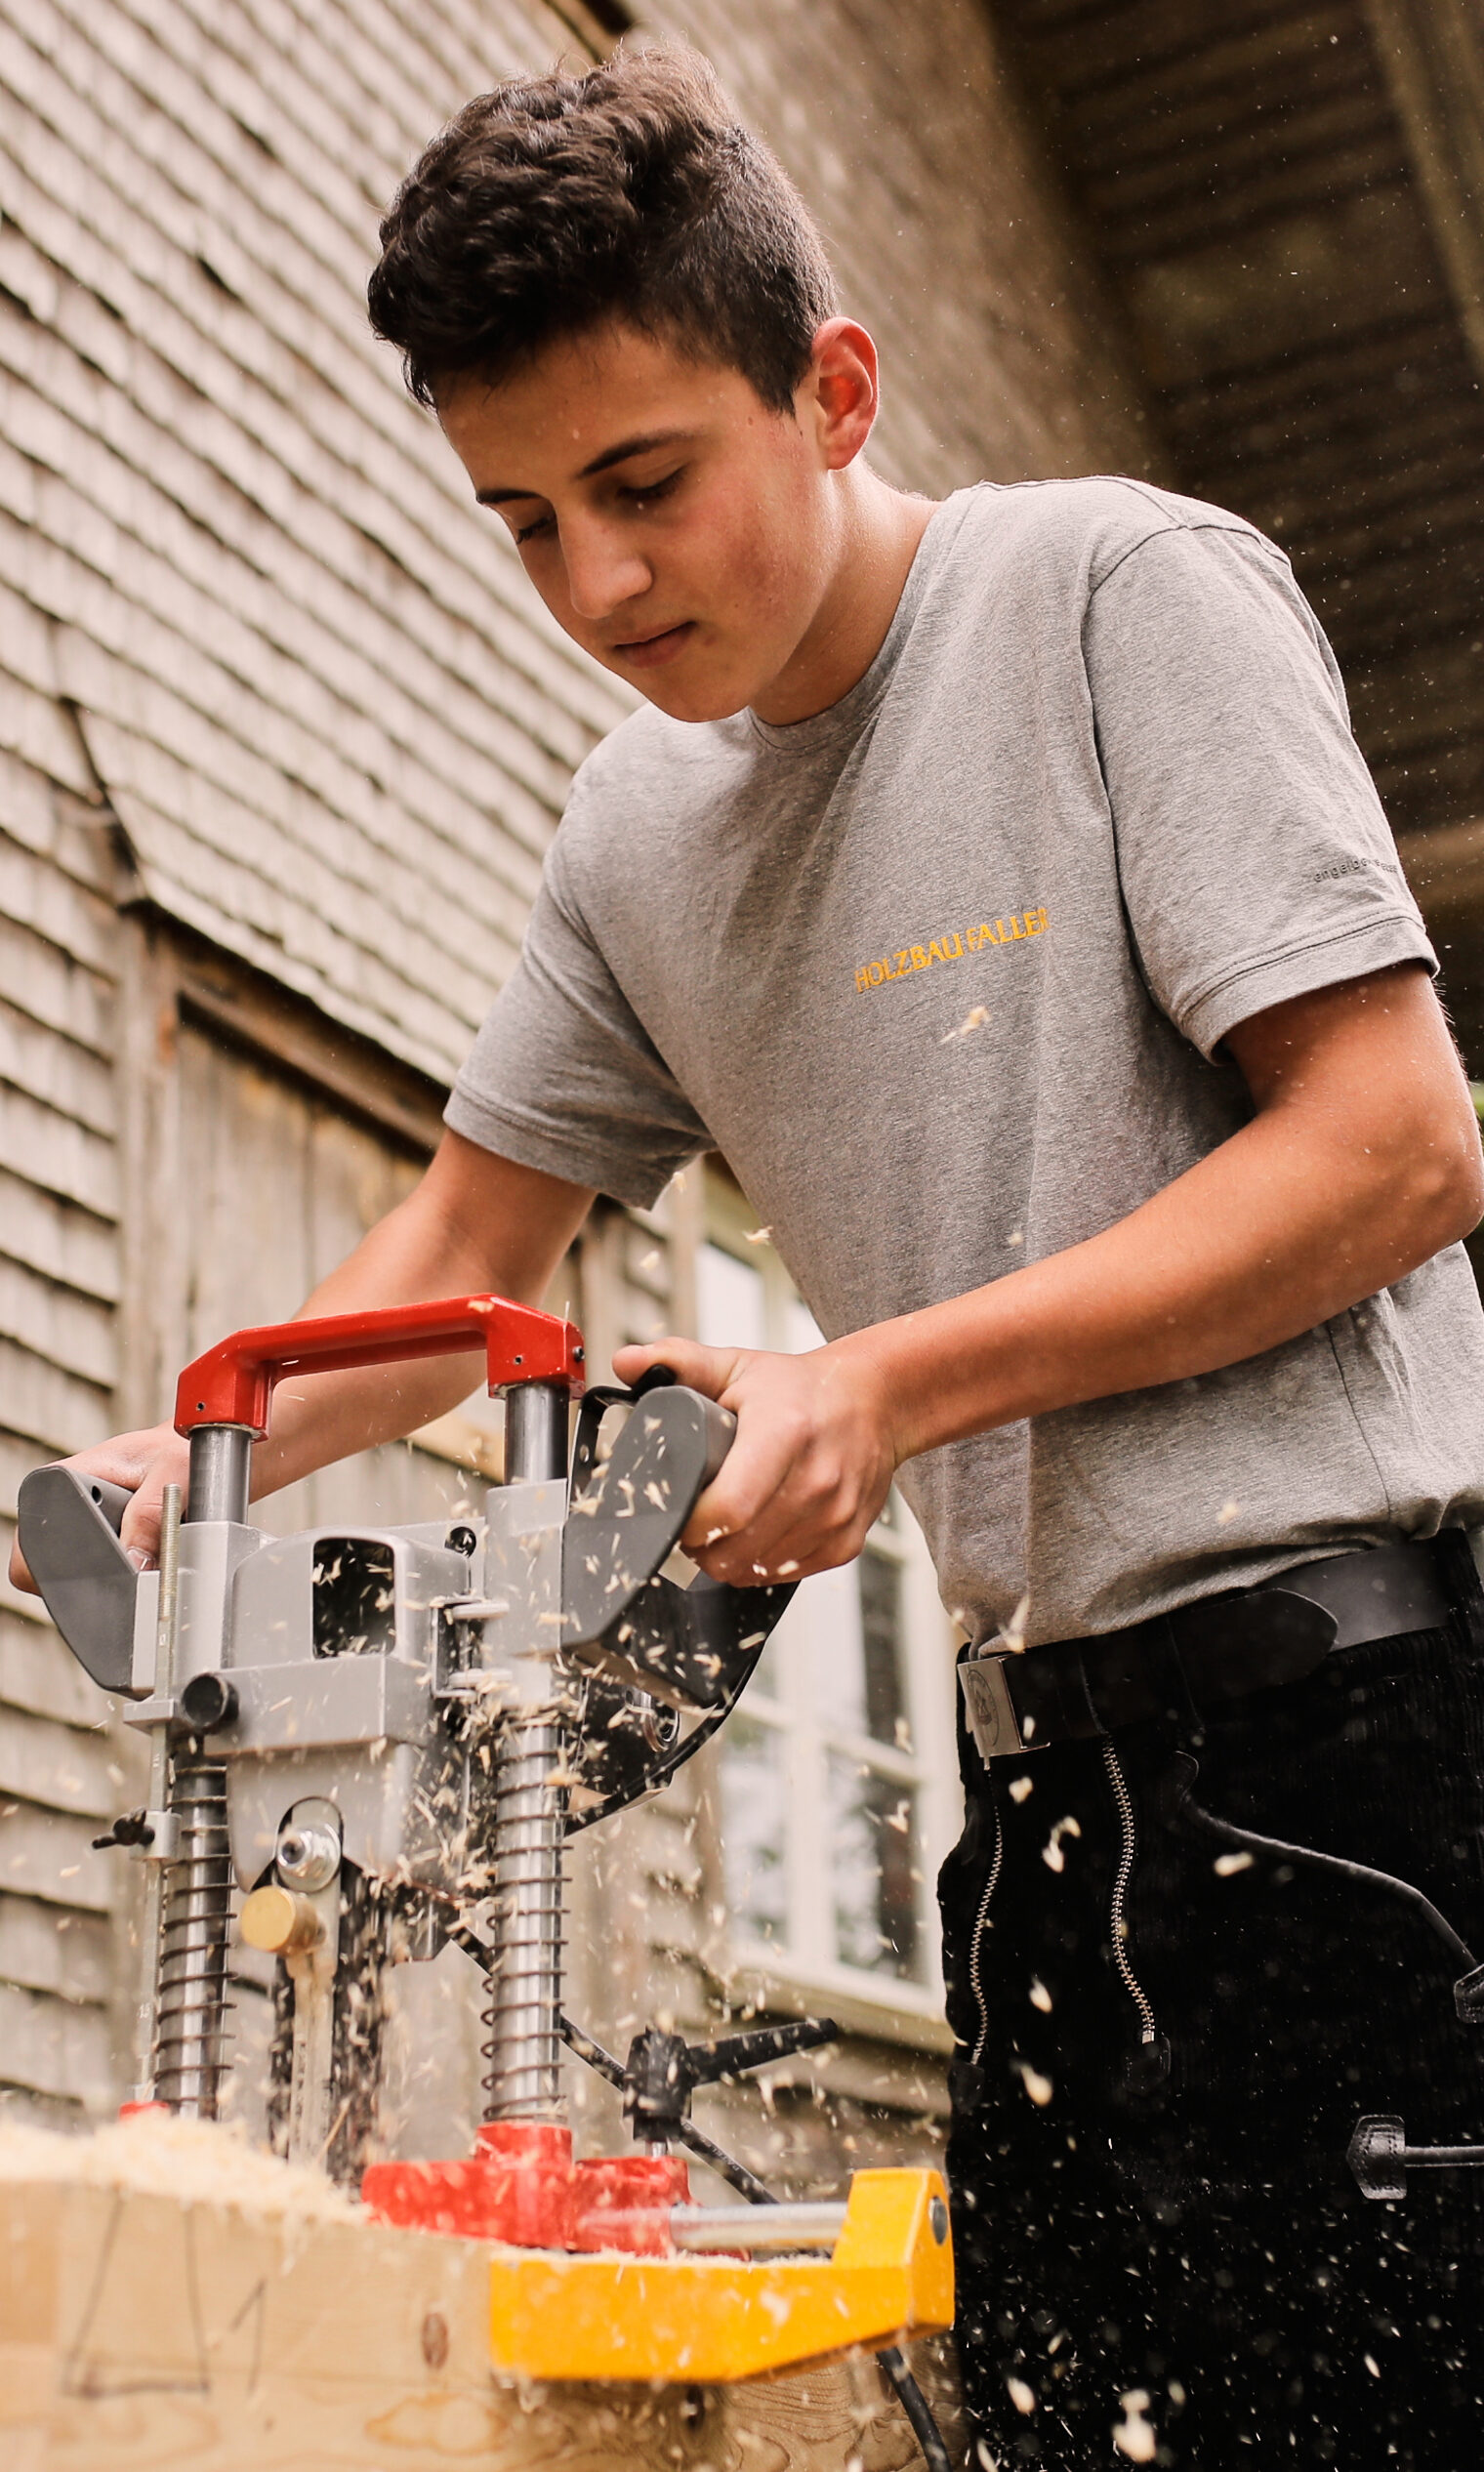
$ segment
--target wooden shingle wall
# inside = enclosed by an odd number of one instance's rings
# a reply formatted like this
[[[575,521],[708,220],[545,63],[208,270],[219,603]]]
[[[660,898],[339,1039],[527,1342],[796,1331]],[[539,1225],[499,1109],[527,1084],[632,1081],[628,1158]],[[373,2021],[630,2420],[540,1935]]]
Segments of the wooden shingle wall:
[[[187,1316],[185,1297],[163,1298],[149,1346],[118,1297],[169,1286],[183,1260],[136,1077],[180,1069],[121,904],[186,929],[342,1031],[444,1083],[512,960],[572,767],[630,700],[564,641],[531,596],[497,522],[474,514],[463,474],[365,326],[363,296],[379,212],[421,144],[470,92],[580,48],[579,0],[0,0],[0,1545],[24,1468],[165,1409],[162,1331]],[[976,0],[929,0],[905,15],[869,0],[679,0],[664,25],[701,41],[824,216],[850,306],[879,327],[888,357],[882,466],[918,487],[1139,461],[1139,415],[999,70]],[[0,2084],[71,2114],[114,2099],[122,2059],[122,1857],[92,1854],[87,1839],[137,1792],[138,1753],[26,1599],[0,1584]],[[665,1941],[665,1998],[686,2010],[705,1966],[689,1807],[643,1823],[633,1965]],[[627,1299],[653,1277],[631,1263],[614,1292]]]
[[[117,987],[111,852],[99,813],[54,778],[66,764],[76,785],[87,773],[63,707],[37,698],[29,710],[47,731],[52,780],[8,755],[0,757],[0,1552],[8,1553],[17,1487],[29,1464],[107,1434],[117,1378],[115,1309],[119,1290],[117,1098],[112,1063]],[[89,1846],[117,1803],[128,1760],[101,1722],[104,1704],[33,1605],[6,1590],[0,1605],[0,2082],[63,2110],[107,2099],[111,2077],[109,2000],[115,1976],[109,1867]]]
[[[626,705],[536,609],[495,527],[472,520],[464,477],[365,325],[363,290],[379,210],[419,144],[465,94],[560,48],[566,29],[539,7],[244,6],[244,0],[9,0],[0,16],[0,283],[23,308],[0,320],[0,564],[10,592],[0,616],[20,729],[36,693],[64,697],[152,899],[425,1070],[449,1075],[513,955],[570,768]]]

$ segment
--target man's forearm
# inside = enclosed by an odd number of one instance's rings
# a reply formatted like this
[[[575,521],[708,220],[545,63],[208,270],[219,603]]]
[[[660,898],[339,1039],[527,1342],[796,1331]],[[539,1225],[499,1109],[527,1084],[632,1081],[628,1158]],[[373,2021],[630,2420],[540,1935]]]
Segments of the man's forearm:
[[[1258,1355],[1391,1284],[1466,1231],[1484,1212],[1484,1166],[1472,1104],[1439,1007],[1420,969],[1409,966],[1272,1007],[1227,1038],[1255,1104],[1253,1121],[1129,1216],[1091,1239],[962,1297],[862,1330],[798,1357],[670,1339],[617,1352],[614,1369],[629,1381],[659,1358],[738,1415],[738,1435],[722,1470],[696,1505],[683,1542],[712,1577],[735,1583],[831,1568],[858,1552],[900,1463],[931,1448],[1062,1407],[1174,1381]]]
[[[1390,1285],[1475,1225],[1481,1209],[1479,1143],[1470,1103],[1432,996],[1419,971],[1379,975],[1362,1004],[1358,990],[1328,991],[1253,1026],[1244,1067],[1260,1104],[1255,1120],[1125,1219],[1087,1241],[955,1300],[858,1334],[842,1346],[862,1351],[885,1380],[900,1457],[1057,1407],[1193,1377],[1262,1353]],[[1335,1038],[1353,1047],[1342,1092],[1358,1091],[1358,1103],[1336,1099]]]
[[[1200,1375],[1264,1352],[1385,1287],[1466,1230],[1472,1215],[1455,1213],[1439,1220],[1435,1238],[1399,1244],[1374,1191],[1354,1197],[1355,1225],[1337,1229],[1335,1184],[1320,1192],[1312,1162],[1288,1158],[1270,1121],[1259,1120],[1115,1226],[1095,1237],[959,1298],[878,1326],[840,1344],[869,1356],[887,1381],[899,1456],[904,1458],[978,1431],[1073,1404]]]

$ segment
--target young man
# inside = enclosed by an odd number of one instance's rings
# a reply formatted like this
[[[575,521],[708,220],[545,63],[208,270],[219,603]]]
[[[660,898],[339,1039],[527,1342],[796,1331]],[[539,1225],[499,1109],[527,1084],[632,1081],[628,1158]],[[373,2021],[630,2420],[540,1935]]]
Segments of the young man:
[[[1475,2431],[1477,2183],[1433,2175],[1386,2209],[1359,2197],[1343,2154],[1360,2112],[1399,2113],[1425,2143],[1484,2130],[1476,2042],[1450,1991],[1484,1947],[1484,1728],[1479,1594],[1464,1530],[1484,1520],[1484,1323],[1459,1240],[1484,1209],[1477,1129],[1430,979],[1433,958],[1352,737],[1332,657],[1278,551],[1233,515],[1117,479],[966,490],[939,507],[889,489],[863,460],[878,398],[872,340],[845,315],[802,204],[693,59],[645,54],[479,98],[429,147],[385,222],[371,311],[560,626],[647,700],[581,768],[514,979],[501,994],[449,1102],[449,1133],[422,1184],[310,1300],[316,1312],[486,1287],[537,1298],[597,1189],[646,1205],[687,1158],[722,1148],[830,1340],[800,1359],[666,1342],[620,1355],[624,1379],[660,1357],[738,1414],[738,1440],[687,1541],[721,1579],[815,1572],[854,1555],[898,1470],[970,1643],[966,1835],[943,1874],[950,2008],[961,2045],[952,2152],[966,2378],[984,2464],[1094,2465],[1126,2453],[1222,2472],[1261,2446],[1286,2463],[1459,2463]],[[469,1371],[437,1364],[300,1382],[259,1455],[260,1491],[452,1406]],[[182,1447],[163,1429],[86,1456],[139,1492],[126,1533],[143,1553]]]

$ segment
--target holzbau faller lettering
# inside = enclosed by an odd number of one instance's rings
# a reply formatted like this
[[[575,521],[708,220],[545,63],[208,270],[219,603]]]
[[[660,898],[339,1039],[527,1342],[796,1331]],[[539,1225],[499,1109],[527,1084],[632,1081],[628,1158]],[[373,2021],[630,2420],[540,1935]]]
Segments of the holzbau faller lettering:
[[[940,936],[926,945],[919,943],[899,950],[894,954],[857,968],[855,981],[857,992],[868,992],[889,981],[927,969],[940,962],[952,962],[992,945],[1006,944],[1039,935],[1048,928],[1048,910],[1043,906],[1007,919],[1002,918]]]

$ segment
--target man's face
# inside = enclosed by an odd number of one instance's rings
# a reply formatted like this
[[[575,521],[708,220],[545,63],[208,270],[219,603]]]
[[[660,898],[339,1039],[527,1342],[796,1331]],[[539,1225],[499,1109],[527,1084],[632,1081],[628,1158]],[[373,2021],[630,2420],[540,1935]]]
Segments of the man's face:
[[[551,345],[528,367],[495,387],[465,378],[439,393],[438,416],[482,503],[495,508],[515,538],[527,573],[559,626],[601,663],[678,720],[710,721],[769,700],[768,689],[798,665],[829,585],[831,526],[825,420],[808,380],[799,392],[798,417],[775,413],[732,368],[694,363],[630,326],[615,325]]]

